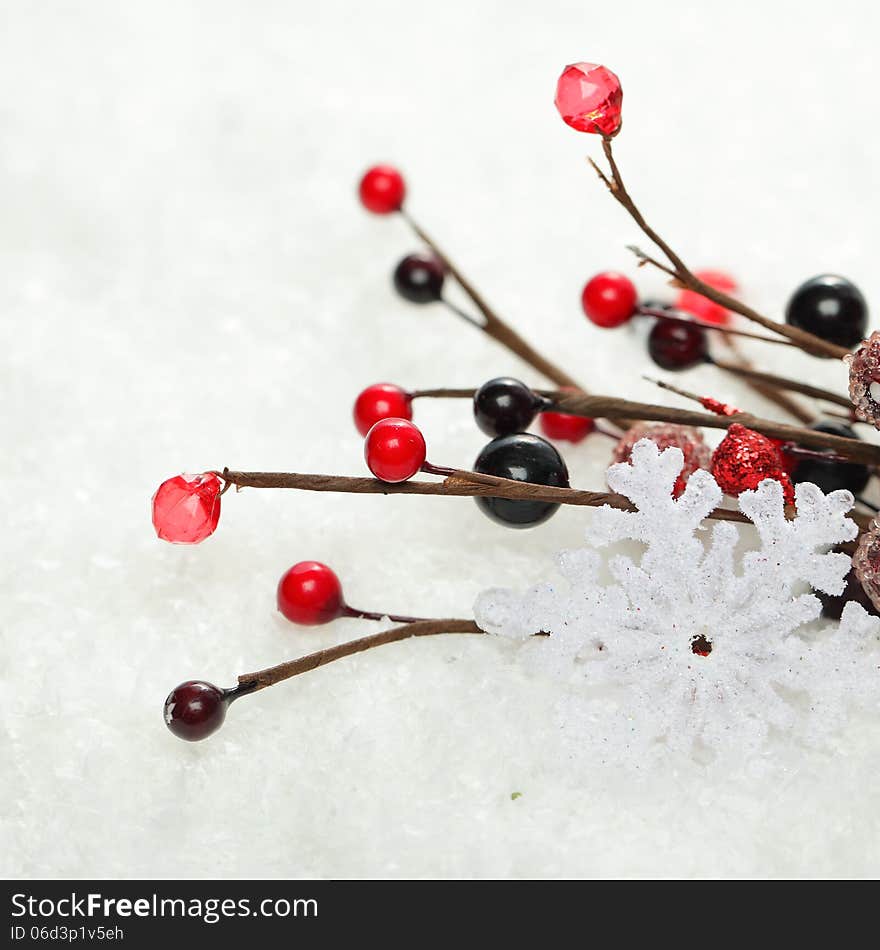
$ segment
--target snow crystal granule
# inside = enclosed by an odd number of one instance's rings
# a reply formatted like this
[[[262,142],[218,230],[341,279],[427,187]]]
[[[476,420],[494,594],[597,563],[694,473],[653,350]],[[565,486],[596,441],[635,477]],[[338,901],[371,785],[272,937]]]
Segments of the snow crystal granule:
[[[594,513],[585,548],[557,556],[562,582],[537,586],[523,594],[494,588],[480,595],[475,606],[476,621],[488,632],[520,640],[528,664],[571,681],[560,702],[561,721],[581,745],[602,749],[602,756],[641,765],[651,751],[735,748],[758,753],[771,730],[783,730],[811,742],[841,724],[851,703],[877,703],[879,676],[876,649],[880,622],[854,603],[847,605],[841,623],[809,641],[794,632],[820,617],[821,603],[811,589],[840,595],[851,558],[830,548],[856,538],[857,526],[847,515],[855,500],[848,491],[825,494],[811,483],[796,486],[796,516],[787,519],[782,486],[771,479],[739,497],[739,508],[755,526],[758,549],[736,555],[742,527],[723,520],[706,529],[704,519],[721,503],[722,493],[709,471],[695,471],[680,499],[671,494],[683,460],[679,448],[660,449],[645,439],[635,446],[631,462],[610,467],[608,485],[636,505],[634,513],[605,506]],[[599,552],[615,543],[636,541],[643,547],[640,557],[615,552],[605,559]],[[601,579],[603,569],[610,574],[611,584]]]

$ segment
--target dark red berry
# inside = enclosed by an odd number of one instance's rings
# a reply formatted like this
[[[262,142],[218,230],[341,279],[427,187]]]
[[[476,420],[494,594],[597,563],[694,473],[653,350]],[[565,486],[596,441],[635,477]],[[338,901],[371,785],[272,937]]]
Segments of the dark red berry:
[[[406,481],[419,471],[426,459],[426,445],[422,433],[412,422],[401,418],[390,418],[378,421],[369,431],[365,440],[364,454],[368,467],[375,477],[385,482],[394,483]]]
[[[613,328],[625,323],[634,315],[638,302],[637,291],[632,281],[624,275],[616,272],[608,271],[597,274],[588,281],[582,290],[582,306],[587,317],[595,324],[604,328]]]
[[[788,303],[786,313],[787,323],[841,346],[851,348],[857,345],[866,335],[868,320],[868,308],[864,297],[856,286],[843,277],[827,274],[815,277],[801,285],[794,293]]]
[[[484,383],[475,393],[473,403],[474,416],[479,428],[485,433],[491,436],[498,436],[525,431],[532,422],[542,402],[525,384],[511,377],[499,377]]]
[[[687,369],[705,361],[708,350],[705,330],[698,326],[661,318],[657,320],[648,337],[648,351],[654,362],[663,369],[676,371]]]
[[[398,386],[388,383],[378,383],[368,387],[359,394],[354,405],[353,416],[357,430],[362,436],[366,436],[372,426],[379,420],[392,417],[411,420],[412,415],[411,395]]]
[[[390,165],[378,165],[369,169],[362,178],[359,187],[359,196],[362,204],[369,211],[376,214],[386,214],[401,210],[406,192],[404,179],[399,171]]]
[[[277,589],[277,607],[286,618],[294,623],[307,626],[325,624],[343,615],[346,611],[341,584],[336,574],[325,564],[315,561],[303,561],[294,565],[282,576]]]
[[[430,253],[413,253],[402,259],[395,269],[393,276],[393,283],[396,290],[403,298],[413,303],[424,304],[438,302],[441,298],[445,274],[442,263]]]
[[[187,741],[196,741],[206,738],[220,728],[225,719],[228,703],[226,693],[212,684],[202,681],[187,681],[176,687],[166,699],[164,709],[164,719],[170,731],[178,737]]]

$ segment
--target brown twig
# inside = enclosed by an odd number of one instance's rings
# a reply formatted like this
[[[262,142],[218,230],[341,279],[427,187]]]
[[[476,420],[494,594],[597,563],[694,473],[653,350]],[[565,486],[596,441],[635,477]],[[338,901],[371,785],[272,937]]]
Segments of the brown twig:
[[[716,332],[725,336],[740,337],[783,346],[796,347],[795,343],[790,340],[767,336],[716,324],[706,322],[693,318],[684,316],[676,312],[648,307],[639,307],[636,312],[638,315],[651,317],[675,323],[699,327],[708,331]]]
[[[421,620],[329,648],[256,672],[243,674],[238,677],[239,688],[244,692],[254,692],[295,676],[308,672],[348,656],[380,646],[410,638],[444,634],[480,634],[485,633],[471,620],[459,619]]]
[[[849,398],[834,392],[797,380],[766,372],[758,371],[750,367],[741,366],[734,362],[712,358],[711,363],[720,369],[744,379],[765,384],[794,392],[852,410],[852,404]]]
[[[840,359],[849,354],[849,350],[795,327],[772,320],[728,294],[718,290],[697,277],[674,250],[647,222],[627,190],[615,158],[611,138],[604,137],[603,150],[611,171],[610,179],[591,158],[590,163],[615,199],[626,210],[646,236],[660,249],[672,266],[667,266],[636,248],[631,248],[644,263],[650,264],[673,278],[680,286],[690,289],[725,308],[739,314],[771,331],[789,339],[806,352],[816,356]]]

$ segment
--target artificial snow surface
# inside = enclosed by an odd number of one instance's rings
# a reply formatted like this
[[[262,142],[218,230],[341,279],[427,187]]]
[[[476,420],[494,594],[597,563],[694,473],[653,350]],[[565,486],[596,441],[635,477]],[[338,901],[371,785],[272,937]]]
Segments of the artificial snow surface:
[[[353,604],[437,616],[466,614],[481,590],[524,587],[551,571],[554,552],[579,547],[596,514],[567,508],[536,531],[503,531],[463,499],[354,497],[251,491],[224,496],[220,530],[199,548],[169,547],[152,534],[148,499],[164,477],[217,467],[363,473],[360,442],[348,415],[357,390],[384,378],[408,386],[472,386],[502,372],[543,383],[516,360],[440,310],[417,310],[392,296],[388,277],[398,258],[416,247],[401,221],[366,216],[353,200],[354,182],[369,162],[395,160],[410,179],[411,208],[505,316],[593,390],[656,399],[640,329],[601,332],[585,323],[577,303],[584,278],[602,267],[624,268],[648,295],[664,290],[655,276],[635,270],[624,245],[643,240],[584,164],[599,144],[564,127],[551,104],[561,66],[584,58],[606,62],[624,79],[624,128],[615,148],[628,183],[651,220],[695,266],[728,267],[751,302],[776,315],[800,280],[827,269],[849,275],[872,301],[880,300],[874,233],[880,136],[873,125],[878,12],[862,2],[783,4],[450,2],[412,15],[411,4],[155,2],[4,5],[0,44],[0,309],[3,415],[3,561],[0,870],[8,876],[323,876],[876,875],[880,861],[880,725],[872,715],[853,714],[828,751],[772,737],[769,770],[756,776],[747,755],[720,774],[684,756],[638,771],[573,753],[554,713],[560,687],[521,664],[516,646],[492,637],[441,637],[390,646],[334,665],[237,703],[217,736],[194,746],[175,740],[162,724],[162,700],[176,683],[194,676],[231,686],[236,675],[375,629],[352,620],[309,631],[292,628],[273,610],[276,579],[297,559],[316,558],[334,565]],[[436,464],[470,464],[483,442],[464,402],[426,402],[416,407]],[[763,365],[845,390],[841,369],[778,347],[758,352]],[[601,488],[610,445],[599,436],[564,452],[576,486]],[[770,415],[779,412],[707,367],[687,375],[686,386]]]

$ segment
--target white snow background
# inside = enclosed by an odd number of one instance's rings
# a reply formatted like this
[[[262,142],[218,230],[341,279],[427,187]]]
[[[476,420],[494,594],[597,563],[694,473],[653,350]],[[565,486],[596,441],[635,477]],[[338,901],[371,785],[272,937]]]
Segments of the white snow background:
[[[853,718],[832,756],[778,744],[778,770],[755,778],[746,765],[720,777],[684,763],[642,774],[563,755],[552,715],[555,685],[532,677],[498,638],[442,637],[384,647],[240,701],[212,740],[185,745],[163,727],[162,700],[175,684],[193,676],[232,686],[236,675],[379,628],[359,621],[297,630],[274,612],[274,585],[288,565],[308,557],[331,563],[355,605],[438,616],[464,616],[485,587],[523,587],[552,573],[552,552],[581,545],[590,514],[565,508],[536,531],[507,531],[489,522],[468,499],[353,497],[253,491],[226,495],[218,534],[194,549],[157,541],[149,521],[149,497],[165,476],[214,467],[364,473],[349,405],[363,385],[386,379],[411,387],[475,385],[502,372],[543,383],[530,369],[440,309],[419,310],[395,298],[388,279],[397,258],[417,247],[401,221],[367,216],[353,197],[359,173],[379,159],[398,163],[410,182],[410,208],[506,317],[595,391],[656,399],[641,333],[592,328],[578,307],[583,280],[606,266],[637,274],[625,244],[645,241],[585,166],[600,144],[563,126],[551,104],[558,71],[581,58],[608,64],[623,78],[625,126],[615,148],[630,189],[657,228],[696,266],[722,266],[740,277],[748,300],[775,315],[799,281],[824,270],[844,273],[880,302],[875,229],[880,140],[876,119],[878,11],[863,2],[587,2],[262,2],[0,2],[0,298],[2,546],[0,871],[6,876],[213,877],[358,876],[864,876],[878,873],[880,724]],[[469,466],[483,442],[465,402],[420,402],[416,408],[434,463]],[[754,350],[764,365],[842,388],[843,370],[780,348]],[[610,446],[601,436],[566,452],[574,485],[600,488]],[[776,411],[707,367],[684,378],[685,385],[775,415]],[[646,294],[663,290],[660,280],[642,270],[637,279]]]

